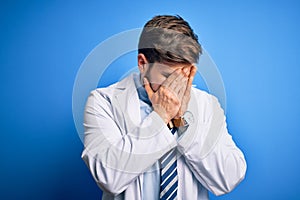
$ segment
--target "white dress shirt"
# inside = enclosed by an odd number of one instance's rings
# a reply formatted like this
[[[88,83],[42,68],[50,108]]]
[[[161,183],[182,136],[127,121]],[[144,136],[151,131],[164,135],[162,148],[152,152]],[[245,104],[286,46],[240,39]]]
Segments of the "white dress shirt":
[[[244,178],[246,170],[246,163],[242,152],[237,147],[228,133],[224,114],[216,98],[203,91],[193,88],[188,110],[194,115],[194,123],[183,129],[178,130],[179,137],[172,134],[157,113],[153,111],[151,107],[145,98],[145,92],[139,82],[139,74],[133,74],[121,81],[106,88],[97,89],[91,92],[86,104],[84,125],[85,129],[85,147],[82,156],[98,185],[103,191],[103,199],[136,199],[151,200],[159,198],[160,177],[159,160],[165,153],[174,148],[178,150],[177,159],[178,183],[178,199],[208,199],[208,190],[217,195],[228,193]]]

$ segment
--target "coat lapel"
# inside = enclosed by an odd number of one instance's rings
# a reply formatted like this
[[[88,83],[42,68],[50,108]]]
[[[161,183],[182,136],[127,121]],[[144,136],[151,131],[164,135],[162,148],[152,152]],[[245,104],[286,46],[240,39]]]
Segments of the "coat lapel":
[[[117,83],[116,88],[115,95],[114,95],[116,102],[115,102],[119,108],[118,110],[122,112],[117,116],[120,116],[118,120],[119,120],[120,124],[123,124],[123,128],[128,132],[140,124],[141,120],[140,109],[140,104],[138,96],[136,87],[134,81],[134,76],[138,75],[136,74],[131,74],[131,75],[127,77],[121,81]]]

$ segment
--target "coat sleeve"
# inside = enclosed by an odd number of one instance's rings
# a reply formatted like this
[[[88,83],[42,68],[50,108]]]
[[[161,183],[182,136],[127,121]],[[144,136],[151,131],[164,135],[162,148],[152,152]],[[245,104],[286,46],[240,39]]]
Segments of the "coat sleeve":
[[[178,140],[178,149],[183,155],[188,166],[198,181],[209,190],[216,195],[221,195],[229,192],[235,188],[244,178],[246,171],[246,162],[243,154],[233,141],[231,135],[228,133],[224,113],[217,99],[213,96],[207,94],[207,101],[204,100],[197,105],[198,113],[193,113],[196,122],[190,125]]]
[[[99,92],[93,91],[88,98],[85,109],[84,118],[84,126],[85,130],[84,143],[85,148],[82,154],[82,158],[88,167],[93,177],[101,189],[114,195],[117,195],[124,191],[138,176],[150,167],[163,155],[171,149],[175,147],[177,142],[175,138],[170,132],[167,127],[157,113],[153,112],[148,115],[141,123],[130,132],[125,132],[120,127],[112,111],[113,109],[110,100]]]

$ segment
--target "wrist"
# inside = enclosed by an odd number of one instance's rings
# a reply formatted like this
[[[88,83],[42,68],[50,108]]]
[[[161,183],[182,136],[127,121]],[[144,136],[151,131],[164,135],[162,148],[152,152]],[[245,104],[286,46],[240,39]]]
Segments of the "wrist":
[[[192,113],[190,111],[186,111],[180,118],[176,118],[172,119],[172,122],[174,126],[178,128],[181,127],[186,127],[190,125],[190,124],[194,122],[194,118]]]
[[[168,124],[171,120],[166,113],[158,109],[154,109],[154,110],[161,118],[164,122],[166,124]]]
[[[184,112],[179,111],[173,119],[180,119],[182,117],[183,113]]]
[[[183,104],[183,106],[182,104],[178,112],[174,118],[177,119],[182,118],[185,113],[187,110],[187,106]]]
[[[185,124],[186,124],[184,119],[181,117],[180,118],[176,118],[172,119],[172,122],[174,126],[178,128],[178,127],[185,126]]]

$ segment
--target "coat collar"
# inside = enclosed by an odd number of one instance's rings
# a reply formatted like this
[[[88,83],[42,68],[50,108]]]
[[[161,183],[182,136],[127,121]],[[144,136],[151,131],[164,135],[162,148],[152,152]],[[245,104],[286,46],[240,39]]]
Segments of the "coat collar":
[[[124,127],[128,130],[130,130],[140,124],[141,120],[140,108],[140,104],[138,96],[137,89],[135,84],[134,79],[135,76],[139,76],[139,74],[135,73],[133,73],[116,84],[116,88],[115,93],[116,102],[122,111],[123,116],[123,120],[125,121]]]

